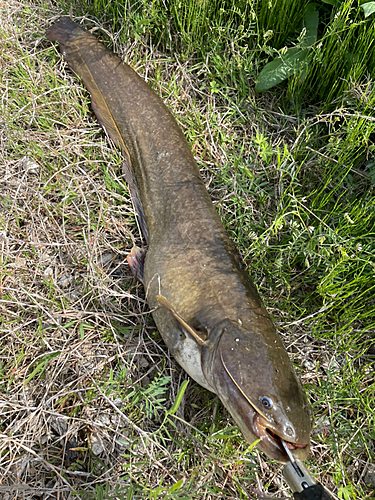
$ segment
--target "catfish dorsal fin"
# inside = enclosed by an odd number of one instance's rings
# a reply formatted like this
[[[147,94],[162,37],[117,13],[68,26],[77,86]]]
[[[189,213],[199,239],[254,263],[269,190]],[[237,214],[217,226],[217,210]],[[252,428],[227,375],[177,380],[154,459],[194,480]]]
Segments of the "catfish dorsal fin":
[[[189,325],[177,311],[173,307],[166,297],[160,294],[156,297],[158,302],[168,310],[175,318],[193,337],[200,345],[204,345],[206,341],[205,335],[197,331]]]
[[[121,73],[123,65],[121,59],[112,53],[89,32],[84,30],[81,26],[72,21],[68,16],[62,16],[60,20],[47,30],[46,35],[49,40],[58,42],[65,59],[70,67],[83,81],[91,96],[92,108],[100,123],[114,142],[121,147],[129,158],[129,154],[120,130],[108,104],[108,100],[111,96],[102,91],[103,85],[97,82],[98,76],[91,70],[103,60],[107,61],[105,67],[108,74],[101,76],[105,79],[111,80],[111,83],[116,80],[121,80]]]

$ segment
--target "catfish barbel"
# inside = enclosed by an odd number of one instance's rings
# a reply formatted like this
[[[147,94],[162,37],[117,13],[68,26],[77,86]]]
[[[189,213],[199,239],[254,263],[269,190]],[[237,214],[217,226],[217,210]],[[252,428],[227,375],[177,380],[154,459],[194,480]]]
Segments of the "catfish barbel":
[[[91,95],[93,110],[110,137],[124,152],[132,196],[148,246],[145,258],[139,250],[133,250],[127,261],[144,284],[149,306],[157,309],[152,313],[158,329],[174,358],[195,381],[218,396],[230,413],[249,443],[259,439],[258,447],[271,458],[284,462],[289,459],[282,445],[282,439],[296,458],[303,460],[310,450],[311,411],[287,353],[248,273],[242,269],[240,257],[228,236],[208,194],[191,151],[177,123],[162,101],[136,73],[90,34],[67,17],[63,17],[47,31],[47,39],[59,42],[61,50],[70,67],[83,81]],[[133,172],[136,182],[132,181],[129,171]]]

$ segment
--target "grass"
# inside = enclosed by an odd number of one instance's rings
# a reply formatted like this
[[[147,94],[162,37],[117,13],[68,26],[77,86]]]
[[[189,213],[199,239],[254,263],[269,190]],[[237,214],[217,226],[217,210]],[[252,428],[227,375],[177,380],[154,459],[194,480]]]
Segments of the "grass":
[[[270,462],[245,442],[216,397],[192,382],[170,357],[148,313],[142,286],[134,283],[124,257],[135,242],[142,245],[126,187],[121,176],[121,158],[96,123],[86,91],[64,65],[57,50],[44,38],[44,30],[69,3],[26,2],[0,4],[1,119],[0,300],[0,445],[1,495],[5,498],[171,499],[256,498],[263,494],[276,499],[289,494],[277,464]],[[316,424],[308,467],[338,498],[371,499],[375,490],[369,484],[374,458],[374,317],[374,235],[375,231],[374,86],[370,76],[356,69],[335,85],[331,82],[339,66],[314,63],[296,94],[298,75],[262,95],[253,94],[258,71],[284,47],[293,45],[299,35],[305,2],[278,2],[279,8],[293,14],[282,18],[264,2],[161,2],[129,4],[99,1],[74,3],[72,16],[86,15],[86,26],[98,26],[97,35],[127,59],[167,103],[187,136],[214,202],[277,325],[313,405]],[[327,33],[351,33],[338,58],[357,51],[362,62],[369,67],[371,16],[364,23],[359,8],[345,1],[339,17],[336,9],[324,4],[320,19],[321,56],[332,62],[338,49]],[[320,70],[328,76],[323,86]]]

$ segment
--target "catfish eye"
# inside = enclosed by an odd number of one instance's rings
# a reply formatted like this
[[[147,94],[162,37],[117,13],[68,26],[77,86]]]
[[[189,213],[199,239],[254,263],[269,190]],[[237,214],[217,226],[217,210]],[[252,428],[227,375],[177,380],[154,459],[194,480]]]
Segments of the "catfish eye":
[[[273,403],[271,399],[268,397],[262,397],[261,400],[261,402],[264,408],[269,409],[271,409],[273,407]]]

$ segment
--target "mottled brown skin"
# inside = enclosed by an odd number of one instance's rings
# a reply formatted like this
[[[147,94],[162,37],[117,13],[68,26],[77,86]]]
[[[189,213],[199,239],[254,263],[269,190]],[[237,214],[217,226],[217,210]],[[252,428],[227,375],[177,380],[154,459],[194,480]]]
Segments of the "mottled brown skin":
[[[144,283],[150,308],[156,308],[153,315],[163,339],[178,362],[197,382],[218,395],[233,417],[249,442],[260,439],[259,446],[269,457],[286,462],[287,457],[279,442],[266,429],[294,445],[289,445],[296,458],[304,459],[309,452],[310,409],[282,343],[248,273],[242,269],[238,254],[226,232],[207,192],[190,149],[178,125],[162,101],[137,74],[87,32],[67,18],[63,18],[47,31],[49,40],[57,40],[69,65],[82,79],[91,94],[93,108],[100,121],[115,142],[121,146],[135,175],[139,188],[149,234],[149,243],[144,270]],[[200,345],[173,316],[167,308],[160,306],[156,297],[161,293],[182,317],[206,339],[204,345]],[[263,407],[264,396],[272,399],[272,409]]]

